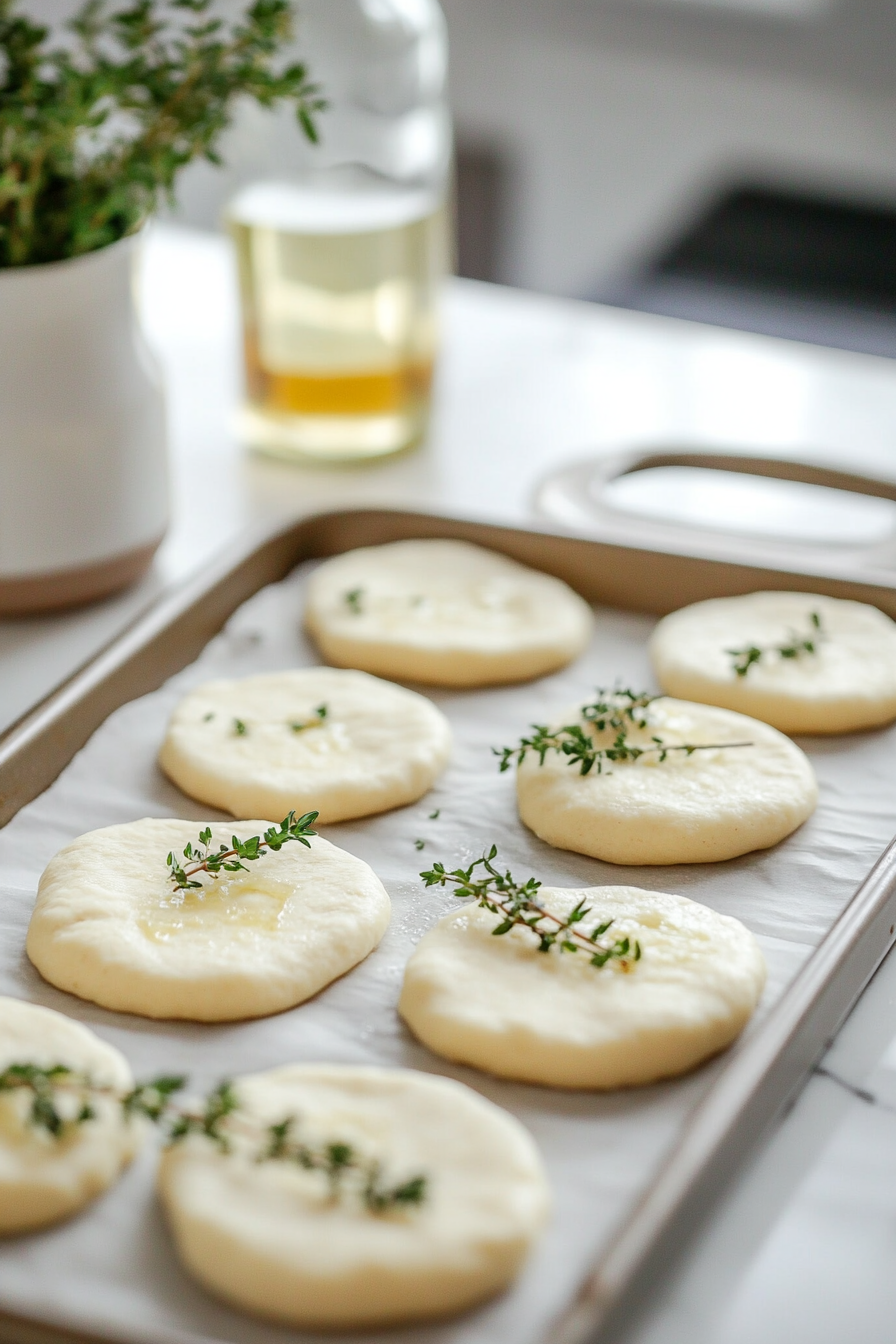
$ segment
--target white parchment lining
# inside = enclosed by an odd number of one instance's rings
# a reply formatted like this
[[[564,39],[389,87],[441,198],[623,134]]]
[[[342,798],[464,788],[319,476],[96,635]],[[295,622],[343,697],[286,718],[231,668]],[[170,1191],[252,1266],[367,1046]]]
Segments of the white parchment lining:
[[[508,1084],[440,1060],[412,1040],[395,1013],[404,962],[423,931],[453,904],[449,896],[424,891],[417,872],[438,858],[451,866],[469,862],[494,840],[516,875],[572,887],[622,882],[685,894],[744,921],[760,938],[771,972],[760,1013],[769,1007],[837,916],[892,835],[896,811],[894,729],[839,738],[803,740],[819,776],[822,797],[816,813],[799,832],[771,851],[716,865],[622,869],[551,849],[526,832],[516,816],[512,775],[499,776],[489,748],[516,740],[529,723],[616,680],[639,688],[653,685],[645,650],[650,618],[601,609],[592,648],[565,672],[528,685],[465,693],[429,692],[450,718],[457,739],[451,764],[432,792],[417,804],[373,819],[321,828],[323,835],[370,863],[391,893],[394,917],[381,945],[363,964],[304,1006],[267,1020],[216,1026],[158,1023],[108,1012],[45,985],[24,956],[24,938],[39,875],[54,851],[84,831],[149,815],[203,820],[217,814],[183,797],[154,764],[168,716],[182,692],[213,676],[237,676],[319,661],[299,631],[306,566],[246,602],[201,657],[158,691],[123,707],[109,718],[51,788],[0,831],[0,993],[31,1000],[79,1018],[126,1053],[138,1078],[183,1070],[200,1090],[226,1077],[298,1060],[405,1065],[458,1078],[517,1115],[535,1136],[547,1166],[554,1194],[553,1222],[516,1286],[503,1298],[452,1323],[376,1334],[377,1341],[410,1344],[528,1344],[543,1336],[677,1136],[725,1058],[680,1081],[601,1097]],[[240,1315],[209,1297],[181,1271],[154,1196],[155,1151],[152,1144],[117,1186],[80,1216],[57,1229],[0,1243],[0,1309],[116,1339],[274,1344],[295,1334]]]

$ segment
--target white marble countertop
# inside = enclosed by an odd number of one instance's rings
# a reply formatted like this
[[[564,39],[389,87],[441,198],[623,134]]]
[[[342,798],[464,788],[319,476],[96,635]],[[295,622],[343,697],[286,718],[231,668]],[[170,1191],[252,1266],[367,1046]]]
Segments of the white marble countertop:
[[[138,589],[81,612],[0,622],[0,728],[8,725],[124,626],[162,590],[186,577],[244,528],[330,507],[370,504],[434,507],[507,522],[533,522],[531,498],[538,479],[569,459],[635,447],[717,447],[809,458],[896,479],[896,363],[467,282],[452,281],[446,300],[445,338],[432,431],[417,452],[364,468],[313,469],[250,457],[242,451],[230,427],[239,387],[239,354],[234,275],[225,239],[160,225],[148,240],[140,283],[147,333],[164,367],[171,427],[173,522],[153,569]],[[857,1338],[868,1344],[896,1339],[896,1018],[896,957],[888,959],[838,1038],[823,1066],[858,1092],[822,1074],[812,1079],[794,1109],[694,1247],[669,1290],[630,1339],[636,1344],[837,1344]]]

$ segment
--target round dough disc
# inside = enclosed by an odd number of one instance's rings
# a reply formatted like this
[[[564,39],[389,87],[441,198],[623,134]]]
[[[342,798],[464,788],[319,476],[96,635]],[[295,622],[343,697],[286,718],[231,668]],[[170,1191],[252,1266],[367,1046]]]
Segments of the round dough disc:
[[[647,865],[721,861],[773,845],[791,833],[812,813],[817,801],[817,784],[809,760],[795,744],[765,723],[722,709],[662,697],[651,703],[646,729],[629,728],[628,743],[649,747],[655,734],[668,745],[749,742],[749,746],[671,753],[662,763],[656,753],[631,762],[604,763],[603,773],[581,774],[578,765],[554,751],[548,752],[542,766],[531,751],[516,772],[519,813],[524,823],[547,843],[618,864]],[[581,717],[578,706],[551,726],[556,728],[577,723],[601,746],[612,746],[615,730],[598,731]]]
[[[828,734],[846,732],[887,723],[896,718],[896,623],[871,605],[805,593],[759,592],[742,596],[700,602],[669,615],[658,623],[650,642],[650,655],[659,684],[667,694],[745,712],[788,733]],[[794,637],[816,641],[816,652],[788,658],[769,653],[740,677],[734,669],[735,659],[727,650],[788,644]],[[821,618],[822,636],[819,640],[810,620],[813,612]]]
[[[540,953],[535,936],[518,927],[497,938],[492,933],[499,917],[471,904],[445,917],[421,940],[407,965],[399,1010],[415,1035],[438,1054],[508,1078],[556,1087],[599,1090],[644,1083],[685,1072],[726,1046],[737,1036],[754,1010],[765,981],[765,963],[755,938],[740,922],[680,896],[613,886],[580,890],[540,888],[539,904],[563,917],[583,898],[591,913],[578,927],[588,935],[597,924],[613,920],[606,942],[625,935],[641,944],[642,956],[626,971],[617,960],[595,968],[584,951]]]
[[[429,789],[450,755],[451,733],[445,717],[426,697],[358,671],[312,668],[206,683],[185,696],[173,714],[159,758],[162,768],[187,795],[240,816],[260,816],[279,823],[288,812],[318,811],[321,824],[369,815],[414,802]]]
[[[388,894],[367,864],[317,836],[309,849],[295,841],[248,864],[246,871],[204,877],[201,891],[175,891],[168,875],[168,851],[180,856],[188,841],[195,846],[203,823],[146,819],[86,833],[58,853],[43,872],[27,937],[27,955],[45,979],[60,988],[108,1008],[154,1018],[224,1021],[269,1015],[301,1003],[362,960],[377,945],[390,920]],[[210,823],[212,849],[261,834],[268,823],[257,821]]]
[[[31,1099],[24,1089],[0,1093],[0,1234],[18,1233],[34,1229],[70,1216],[109,1187],[131,1159],[141,1142],[141,1125],[125,1121],[117,1098],[95,1094],[90,1098],[95,1117],[82,1123],[68,1125],[58,1138],[25,1122]],[[0,998],[0,1073],[14,1064],[33,1064],[46,1069],[60,1064],[124,1095],[133,1088],[133,1078],[125,1058],[81,1024],[49,1009],[8,998]],[[60,1110],[66,1104],[60,1091]]]
[[[295,1115],[297,1137],[308,1143],[347,1142],[362,1159],[382,1162],[382,1180],[391,1186],[422,1174],[427,1180],[424,1202],[396,1213],[373,1215],[350,1186],[336,1201],[328,1201],[325,1177],[284,1161],[257,1162],[260,1142],[247,1139],[226,1155],[198,1136],[167,1150],[162,1159],[158,1184],[180,1254],[189,1271],[212,1292],[258,1315],[299,1327],[358,1328],[432,1318],[459,1311],[499,1291],[514,1277],[547,1216],[548,1192],[539,1156],[529,1133],[512,1117],[458,1082],[411,1071],[317,1065],[293,1065],[236,1080],[236,1092],[261,1129]]]
[[[563,667],[585,649],[594,626],[591,607],[561,580],[523,566],[505,556],[460,540],[402,541],[353,551],[327,560],[313,573],[308,587],[306,624],[328,661],[390,677],[448,686],[477,686],[525,681]]]

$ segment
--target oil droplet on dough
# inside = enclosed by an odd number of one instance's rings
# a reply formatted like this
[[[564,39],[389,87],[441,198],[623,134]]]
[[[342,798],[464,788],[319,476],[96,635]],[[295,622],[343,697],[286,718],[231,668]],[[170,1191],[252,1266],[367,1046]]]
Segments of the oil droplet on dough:
[[[147,902],[137,921],[138,926],[147,937],[156,942],[168,942],[173,938],[215,932],[227,929],[272,933],[278,929],[284,908],[292,890],[290,886],[265,878],[261,872],[220,875],[217,879],[204,876],[202,889],[164,891],[155,901]]]

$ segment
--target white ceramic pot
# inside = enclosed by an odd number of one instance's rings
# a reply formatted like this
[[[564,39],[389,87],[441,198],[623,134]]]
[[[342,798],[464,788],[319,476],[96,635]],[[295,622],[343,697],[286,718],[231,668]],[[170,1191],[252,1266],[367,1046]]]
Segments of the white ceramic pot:
[[[0,270],[0,613],[35,611],[89,601],[115,591],[136,579],[148,566],[168,524],[168,494],[164,405],[158,372],[140,334],[136,318],[132,274],[139,237],[130,237],[102,250],[61,262]]]

